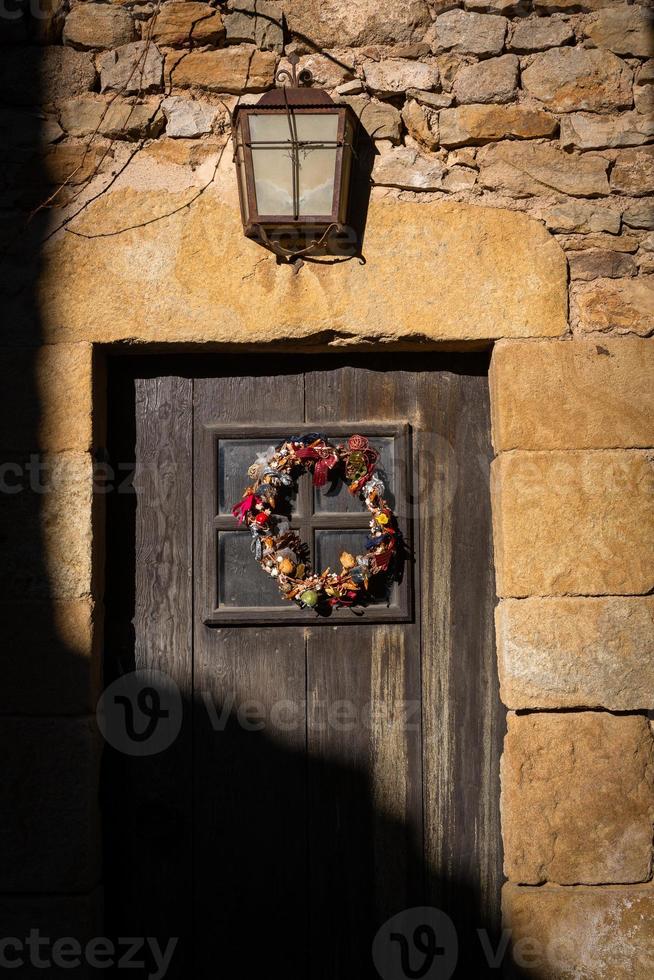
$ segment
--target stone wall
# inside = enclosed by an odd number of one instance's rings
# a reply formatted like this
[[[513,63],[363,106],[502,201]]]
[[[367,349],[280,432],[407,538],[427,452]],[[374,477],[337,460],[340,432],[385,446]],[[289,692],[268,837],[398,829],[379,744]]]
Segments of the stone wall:
[[[233,0],[224,3],[47,0],[0,25],[11,46],[2,51],[0,126],[7,137],[0,234],[5,246],[3,357],[7,378],[27,379],[23,402],[11,383],[0,423],[0,445],[21,460],[42,453],[55,489],[38,508],[16,496],[3,526],[7,556],[3,578],[9,650],[0,698],[2,744],[25,748],[4,788],[25,801],[10,837],[13,859],[0,867],[0,892],[49,893],[29,915],[93,917],[99,876],[93,799],[97,793],[96,742],[89,720],[97,691],[98,635],[102,620],[102,543],[91,488],[93,454],[102,444],[102,382],[96,346],[114,342],[225,346],[276,344],[304,350],[494,345],[491,374],[494,447],[493,500],[498,591],[497,634],[502,697],[510,712],[501,783],[506,862],[505,913],[520,968],[536,977],[646,977],[654,970],[652,738],[646,715],[654,700],[652,476],[654,332],[654,48],[651,4],[593,0]],[[334,98],[352,104],[376,146],[364,265],[289,267],[241,236],[229,139],[229,114],[238,100],[257,99],[293,50]],[[54,745],[54,730],[64,751],[43,759],[40,807],[33,808],[34,783],[21,777],[38,744]],[[24,861],[26,839],[43,843]],[[49,844],[45,826],[64,828]]]

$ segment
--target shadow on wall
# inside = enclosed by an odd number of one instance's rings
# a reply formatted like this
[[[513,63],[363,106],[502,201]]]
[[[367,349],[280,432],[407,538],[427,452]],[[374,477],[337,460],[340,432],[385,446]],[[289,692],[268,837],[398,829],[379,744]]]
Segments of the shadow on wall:
[[[74,944],[112,935],[124,961],[142,959],[144,949],[131,949],[124,937],[160,937],[164,949],[171,935],[180,936],[168,977],[265,976],[338,980],[376,976],[369,955],[374,932],[391,915],[413,905],[433,905],[450,915],[459,936],[459,975],[492,976],[476,929],[487,929],[491,949],[497,949],[496,923],[488,923],[472,883],[443,880],[423,869],[421,833],[376,809],[368,776],[355,765],[313,760],[260,732],[248,732],[232,714],[221,733],[209,725],[204,705],[183,704],[183,732],[173,748],[149,759],[135,760],[109,749],[104,750],[103,798],[108,918],[100,919],[97,886],[101,878],[96,815],[98,784],[97,753],[92,719],[94,678],[91,659],[84,653],[91,633],[90,608],[51,568],[52,529],[67,511],[67,497],[51,482],[68,462],[66,453],[44,458],[42,407],[39,398],[41,324],[37,302],[41,247],[65,194],[41,209],[52,190],[52,159],[42,151],[45,121],[40,115],[39,63],[42,49],[33,45],[34,35],[20,25],[8,33],[13,44],[26,44],[25,57],[14,58],[11,92],[0,99],[4,153],[2,218],[3,306],[1,447],[3,451],[1,511],[3,622],[0,743],[3,761],[0,875],[0,937],[18,940],[3,947],[3,957],[25,964],[16,976],[42,976],[56,941],[70,937],[74,947],[62,948],[66,976],[80,976]],[[130,640],[119,611],[112,623],[108,680],[130,665]],[[323,820],[306,827],[307,794],[319,792]],[[419,976],[430,955],[429,934],[424,932],[425,955],[411,958],[406,976]],[[111,962],[110,946],[93,948],[97,964]],[[47,944],[28,947],[26,940],[35,929]],[[190,767],[180,771],[178,753],[190,751]],[[382,854],[372,852],[371,838],[386,842]],[[193,766],[200,775],[195,801],[192,792]],[[263,771],[271,791],[261,792]],[[151,965],[132,972],[146,977]],[[300,885],[308,875],[308,894]],[[213,815],[204,826],[202,813]]]

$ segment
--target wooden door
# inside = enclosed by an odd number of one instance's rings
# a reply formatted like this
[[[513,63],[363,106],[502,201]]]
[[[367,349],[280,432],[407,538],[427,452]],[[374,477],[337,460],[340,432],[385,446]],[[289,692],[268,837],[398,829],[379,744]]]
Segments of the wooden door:
[[[406,908],[433,905],[451,916],[459,937],[459,969],[484,974],[483,949],[476,930],[498,931],[501,866],[498,768],[505,719],[498,698],[492,620],[493,603],[489,486],[490,443],[485,356],[392,355],[340,358],[323,355],[308,358],[258,357],[144,362],[137,358],[112,369],[113,459],[134,447],[136,499],[113,500],[110,511],[109,579],[120,577],[121,587],[108,593],[108,680],[126,666],[159,668],[171,675],[183,693],[184,724],[173,746],[151,758],[113,760],[109,818],[121,825],[108,831],[110,912],[117,932],[181,937],[170,976],[227,977],[280,975],[311,980],[359,980],[377,976],[370,951],[376,932],[389,917]],[[316,426],[329,436],[358,430],[380,445],[402,530],[410,541],[410,559],[402,587],[386,605],[319,620],[284,602],[249,553],[249,538],[228,514],[247,482],[246,469],[261,447]],[[355,550],[367,520],[339,486],[316,498],[305,477],[297,500],[297,520],[321,567],[344,545]],[[132,526],[132,560],[125,556]]]

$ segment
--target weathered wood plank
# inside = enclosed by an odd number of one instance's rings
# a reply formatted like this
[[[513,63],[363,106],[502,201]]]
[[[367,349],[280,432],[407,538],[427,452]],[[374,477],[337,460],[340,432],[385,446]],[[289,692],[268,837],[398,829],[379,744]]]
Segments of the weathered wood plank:
[[[307,896],[306,889],[306,711],[305,643],[302,627],[211,628],[202,623],[202,589],[214,571],[207,565],[199,569],[195,629],[195,892],[197,945],[194,977],[239,976],[243,974],[305,976]],[[271,361],[248,365],[249,377],[206,377],[195,381],[195,526],[196,560],[201,563],[208,552],[206,536],[212,533],[215,465],[206,423],[302,422],[304,390],[296,375],[272,374]],[[263,574],[253,561],[252,576]]]

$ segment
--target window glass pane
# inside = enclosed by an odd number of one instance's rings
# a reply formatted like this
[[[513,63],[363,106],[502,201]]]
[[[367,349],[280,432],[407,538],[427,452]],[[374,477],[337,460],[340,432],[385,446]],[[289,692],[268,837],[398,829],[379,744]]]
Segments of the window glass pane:
[[[315,514],[328,513],[360,513],[365,516],[365,508],[357,496],[350,494],[347,486],[342,480],[336,480],[314,491],[314,510]],[[386,498],[391,507],[395,508],[394,487],[395,459],[394,445],[395,441],[393,437],[372,437],[369,444],[380,452],[380,457],[377,464],[377,472],[387,488]],[[338,442],[342,440],[334,439],[330,441]]]
[[[240,531],[218,532],[218,605],[226,607],[244,607],[277,606],[286,604],[280,593],[275,579],[271,578],[257,563],[251,551],[251,537],[249,533]]]
[[[243,492],[250,482],[247,470],[256,460],[258,454],[265,452],[275,445],[276,439],[220,439],[218,445],[218,496],[219,514],[231,514],[232,507],[242,499]],[[295,499],[290,501],[295,511]]]
[[[260,215],[293,216],[293,178],[291,142],[292,136],[288,116],[284,114],[249,114],[249,119],[257,208]],[[306,146],[299,148],[299,215],[329,216],[332,212],[337,149],[334,145],[322,148]],[[294,113],[293,118],[299,142],[335,143],[338,131],[338,113]],[[258,142],[271,144],[267,146],[254,146]]]

